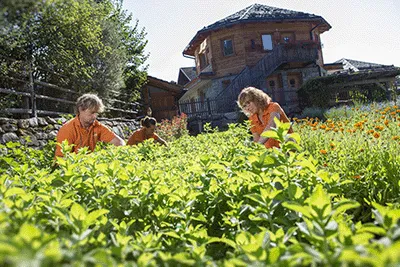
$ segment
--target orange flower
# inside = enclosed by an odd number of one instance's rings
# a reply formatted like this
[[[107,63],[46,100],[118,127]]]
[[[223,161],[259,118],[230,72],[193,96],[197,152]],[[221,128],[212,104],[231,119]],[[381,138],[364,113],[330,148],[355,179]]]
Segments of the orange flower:
[[[394,136],[393,135],[392,140],[396,140],[400,139],[400,137],[398,136]]]
[[[356,179],[360,179],[362,177],[359,175],[354,175],[353,178]]]
[[[321,148],[320,153],[325,155],[326,153],[327,155],[327,151],[323,149],[322,150]]]
[[[335,144],[334,143],[330,143],[330,146],[332,150],[335,148]]]
[[[376,138],[379,138],[380,137],[380,133],[376,132],[372,135]]]

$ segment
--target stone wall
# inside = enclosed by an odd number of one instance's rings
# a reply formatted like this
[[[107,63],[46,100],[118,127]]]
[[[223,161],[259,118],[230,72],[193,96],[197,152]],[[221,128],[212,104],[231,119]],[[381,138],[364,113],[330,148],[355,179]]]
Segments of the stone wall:
[[[58,131],[67,120],[66,118],[37,117],[39,118],[21,119],[0,118],[0,144],[4,144],[8,142],[19,142],[24,145],[37,148],[43,147],[45,145],[51,140],[55,140]],[[108,126],[115,133],[125,140],[128,139],[132,132],[140,127],[139,121],[122,119],[123,118],[108,119],[104,118],[100,118],[99,121]]]

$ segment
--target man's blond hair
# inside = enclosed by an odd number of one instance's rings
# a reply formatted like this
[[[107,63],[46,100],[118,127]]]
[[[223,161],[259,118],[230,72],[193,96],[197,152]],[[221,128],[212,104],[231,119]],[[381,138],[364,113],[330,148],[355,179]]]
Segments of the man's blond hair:
[[[97,110],[98,113],[100,113],[104,111],[104,105],[102,101],[97,95],[93,94],[84,94],[77,99],[76,108],[76,114],[80,115],[79,114],[79,110],[86,110],[88,109],[93,110]]]

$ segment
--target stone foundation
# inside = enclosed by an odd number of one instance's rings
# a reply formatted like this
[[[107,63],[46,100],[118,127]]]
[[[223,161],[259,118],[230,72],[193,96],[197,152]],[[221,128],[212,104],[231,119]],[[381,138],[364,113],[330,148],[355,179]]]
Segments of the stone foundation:
[[[24,145],[37,148],[43,147],[45,145],[51,140],[55,140],[59,129],[68,120],[65,118],[37,117],[39,118],[21,119],[0,118],[0,144],[5,144],[8,142],[19,142]],[[128,120],[121,118],[108,119],[104,118],[98,118],[99,121],[110,128],[117,135],[126,140],[136,129],[140,128],[140,124],[139,121],[132,120]]]

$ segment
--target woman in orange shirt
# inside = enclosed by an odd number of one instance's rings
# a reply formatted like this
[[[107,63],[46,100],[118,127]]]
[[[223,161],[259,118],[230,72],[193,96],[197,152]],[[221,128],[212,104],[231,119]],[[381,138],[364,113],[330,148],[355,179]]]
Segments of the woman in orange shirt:
[[[239,95],[238,100],[238,104],[245,114],[248,116],[251,123],[251,131],[253,135],[253,141],[259,143],[264,144],[266,148],[279,147],[279,141],[271,138],[262,137],[261,134],[266,131],[276,126],[274,120],[275,117],[284,122],[290,122],[287,116],[279,104],[275,102],[273,102],[269,95],[261,90],[254,87],[248,87],[243,89]],[[291,133],[294,131],[290,128],[288,132]]]
[[[156,134],[155,131],[156,126],[157,122],[155,118],[146,116],[146,117],[141,120],[141,123],[142,127],[134,132],[129,139],[127,143],[127,145],[136,145],[148,139],[153,138],[155,142],[162,143],[160,144],[167,145],[167,142]]]

